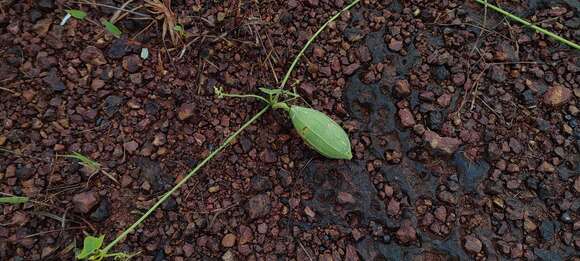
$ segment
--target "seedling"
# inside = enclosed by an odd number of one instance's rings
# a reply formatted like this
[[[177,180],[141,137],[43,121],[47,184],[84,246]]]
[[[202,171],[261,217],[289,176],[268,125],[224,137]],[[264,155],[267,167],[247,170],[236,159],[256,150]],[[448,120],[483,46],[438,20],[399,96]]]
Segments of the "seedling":
[[[558,35],[539,26],[533,24],[526,20],[508,12],[501,8],[492,4],[488,3],[488,0],[474,0],[478,3],[490,8],[504,16],[531,28],[552,38],[559,42],[567,45],[576,49],[576,50],[580,50],[580,45],[572,41]]]
[[[84,20],[87,15],[87,13],[81,10],[73,9],[69,9],[64,11],[67,13],[60,23],[61,26],[64,26],[68,20],[72,17],[73,17],[79,20]]]
[[[101,22],[105,27],[106,30],[110,33],[117,38],[120,38],[121,34],[122,36],[122,31],[114,24],[107,20],[103,19],[102,18]]]
[[[6,197],[0,197],[0,204],[21,204],[26,203],[30,200],[29,199],[28,197],[14,196],[8,196]]]
[[[176,15],[171,8],[171,0],[145,0],[145,5],[155,17],[156,20],[162,21],[162,37],[163,41],[168,32],[173,44],[176,45],[181,42],[182,37],[184,36],[185,32],[182,26],[178,24]]]
[[[102,168],[101,164],[89,158],[88,157],[77,152],[71,152],[73,153],[67,155],[63,155],[63,157],[75,159],[79,161],[79,164],[86,168],[89,172],[89,180],[96,174],[100,172],[101,173],[102,173],[112,180],[117,183],[119,183],[117,179],[115,178],[109,173]]]
[[[355,0],[329,19],[319,29],[307,42],[300,52],[294,59],[281,84],[280,88],[276,89],[263,88],[259,90],[267,97],[251,94],[226,94],[219,88],[215,89],[217,97],[246,97],[255,98],[265,102],[266,106],[253,116],[223,142],[218,148],[213,151],[196,166],[172,188],[167,192],[136,221],[106,246],[101,249],[103,236],[97,238],[86,236],[83,249],[87,249],[88,254],[76,257],[80,259],[100,260],[112,255],[107,253],[118,243],[131,233],[166,200],[201,169],[207,163],[230,144],[244,130],[270,109],[282,109],[288,113],[297,132],[309,146],[324,156],[334,159],[352,159],[350,142],[346,133],[336,122],[321,112],[312,109],[288,104],[299,97],[297,93],[284,90],[285,85],[298,61],[305,51],[314,40],[327,26],[344,12],[356,5],[361,0]]]

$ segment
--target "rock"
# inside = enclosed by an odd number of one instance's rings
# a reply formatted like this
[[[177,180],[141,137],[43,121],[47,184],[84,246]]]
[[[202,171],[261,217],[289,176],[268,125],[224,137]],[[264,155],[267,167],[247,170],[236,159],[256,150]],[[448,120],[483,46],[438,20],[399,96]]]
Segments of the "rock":
[[[449,106],[449,105],[451,101],[452,96],[449,94],[442,94],[437,100],[437,102],[440,106],[445,107]]]
[[[442,152],[448,155],[453,154],[458,148],[461,144],[461,140],[454,138],[446,137],[442,137],[432,131],[428,130],[423,133],[424,138],[429,144],[432,149]]]
[[[235,234],[229,233],[224,236],[221,242],[223,247],[233,247],[235,245],[236,239],[237,238]]]
[[[392,199],[388,202],[387,209],[387,211],[388,215],[393,216],[399,215],[400,213],[400,202],[394,198],[390,198]]]
[[[183,121],[193,116],[194,112],[194,104],[190,103],[185,103],[180,106],[178,110],[178,119],[182,121]]]
[[[439,65],[435,67],[433,72],[435,76],[436,79],[440,81],[443,81],[449,78],[450,77],[450,73],[448,69],[443,65]]]
[[[519,154],[522,152],[523,148],[520,142],[516,139],[512,137],[509,141],[509,145],[511,149],[514,153]]]
[[[396,232],[396,236],[399,241],[403,244],[407,244],[412,242],[416,240],[417,238],[416,231],[414,227],[412,226],[412,222],[408,220],[404,220],[401,225],[401,226]]]
[[[359,261],[360,259],[357,253],[357,252],[356,248],[353,245],[349,244],[346,248],[345,259],[343,260],[348,261]]]
[[[340,191],[337,196],[337,201],[341,204],[354,204],[356,201],[352,194],[346,192]]]
[[[304,211],[306,215],[312,218],[313,218],[317,215],[316,214],[311,208],[307,206],[308,207],[305,207]]]
[[[107,62],[101,50],[96,47],[92,46],[88,46],[81,52],[80,59],[84,62],[95,66],[107,64]]]
[[[462,86],[465,82],[466,81],[465,74],[463,73],[457,73],[459,74],[455,74],[452,76],[452,80],[455,86]]]
[[[413,127],[416,123],[414,117],[412,113],[409,109],[405,108],[400,110],[399,110],[398,114],[401,121],[402,126],[406,128],[408,128]]]
[[[109,217],[110,213],[110,204],[108,200],[102,200],[97,208],[92,212],[90,216],[91,220],[98,222],[100,222],[104,221]]]
[[[134,54],[132,55],[130,55],[123,58],[122,65],[125,70],[131,73],[134,73],[141,69],[142,64],[142,61],[140,57],[138,55]]]
[[[42,78],[44,82],[49,85],[50,89],[55,92],[63,92],[66,88],[65,84],[60,79],[57,74],[57,70],[56,68],[52,68],[49,72],[46,77]]]
[[[548,220],[546,221],[542,221],[542,222],[539,228],[540,229],[540,233],[544,241],[548,242],[554,239],[554,236],[558,233],[559,229],[559,227],[558,222],[554,221],[550,221]]]
[[[81,213],[85,214],[90,212],[92,208],[98,204],[99,198],[98,194],[97,193],[92,191],[87,191],[89,192],[85,192],[74,195],[72,201],[76,210]]]
[[[139,145],[136,141],[131,141],[123,144],[124,149],[129,153],[132,154],[138,149]]]
[[[108,49],[107,54],[108,57],[113,59],[117,59],[121,58],[127,54],[128,50],[127,39],[121,38],[117,39],[115,39],[112,43],[110,48]]]
[[[250,243],[253,239],[253,234],[252,230],[248,226],[242,225],[240,225],[238,229],[239,231],[239,235],[238,244],[241,245],[248,243]]]
[[[360,64],[358,63],[353,63],[343,68],[343,74],[347,76],[349,76],[353,74],[359,67],[360,69]]]
[[[574,188],[576,192],[580,192],[580,176],[577,176],[574,183]]]
[[[52,24],[52,19],[50,18],[43,18],[45,19],[38,20],[34,25],[32,28],[33,31],[40,36],[42,36],[46,34],[49,31]]]
[[[277,161],[277,157],[276,153],[269,149],[264,149],[259,155],[261,161],[267,163],[276,163]]]
[[[236,259],[235,254],[230,250],[226,251],[222,257],[222,260],[225,261],[235,261]]]
[[[395,83],[395,94],[399,96],[400,97],[404,97],[408,96],[411,92],[410,85],[408,81],[404,79],[400,80],[397,80]]]
[[[455,196],[451,193],[447,191],[443,191],[438,194],[438,199],[449,204],[453,205],[457,204],[457,200]]]
[[[313,97],[314,92],[316,88],[311,83],[305,82],[299,86],[299,89],[308,97]]]
[[[305,1],[307,6],[311,7],[315,7],[318,6],[319,2],[319,0],[307,0]]]
[[[250,219],[255,219],[266,216],[270,212],[271,204],[269,197],[265,194],[260,194],[254,196],[250,198],[246,206],[246,209],[249,215]]]
[[[191,257],[195,251],[194,246],[191,244],[187,243],[186,242],[182,248],[182,249],[185,255],[185,257]]]
[[[400,40],[394,39],[396,38],[391,38],[391,39],[388,45],[389,49],[391,49],[393,51],[397,52],[401,50],[403,46],[403,42]]]
[[[91,89],[96,90],[98,90],[105,86],[105,82],[101,79],[99,78],[94,79],[91,83]]]
[[[166,135],[163,133],[157,133],[156,135],[155,133],[154,139],[152,143],[156,146],[161,146],[165,144],[166,142]]]
[[[105,100],[105,106],[104,110],[105,112],[108,116],[112,116],[114,114],[119,110],[121,105],[123,101],[123,97],[118,96],[114,95],[109,95]]]
[[[442,127],[444,122],[444,118],[443,113],[444,112],[436,110],[438,111],[431,111],[428,118],[429,120],[428,122],[431,129],[439,131]]]
[[[54,0],[40,0],[37,2],[37,6],[41,8],[42,10],[47,11],[53,11],[54,7],[55,8],[54,4]]]
[[[440,206],[436,208],[434,213],[436,218],[442,222],[445,222],[446,220],[447,214],[447,210],[444,206]]]
[[[482,249],[483,245],[481,241],[477,238],[473,236],[469,235],[468,234],[465,238],[464,248],[469,252],[472,254],[476,254],[480,252]]]
[[[365,45],[361,45],[357,50],[357,55],[360,61],[364,63],[367,63],[371,61],[372,60],[372,56],[370,51],[368,47]]]
[[[537,170],[541,172],[550,173],[556,172],[555,171],[555,167],[553,165],[546,161],[544,161],[538,168]]]
[[[560,219],[563,223],[568,224],[573,224],[574,222],[574,221],[570,213],[570,211],[566,211],[561,214]]]
[[[545,104],[555,107],[560,106],[566,103],[571,99],[572,95],[572,91],[569,89],[565,87],[563,87],[559,85],[555,85],[555,86],[550,87],[543,97],[543,100]]]
[[[271,190],[272,186],[272,183],[269,178],[261,175],[256,175],[251,178],[250,183],[252,190],[256,192],[261,192]]]

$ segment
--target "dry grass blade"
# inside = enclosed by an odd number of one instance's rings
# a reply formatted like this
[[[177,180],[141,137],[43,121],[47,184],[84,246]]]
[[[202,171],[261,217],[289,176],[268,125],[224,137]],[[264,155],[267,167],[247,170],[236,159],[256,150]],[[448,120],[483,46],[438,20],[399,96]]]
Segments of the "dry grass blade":
[[[178,28],[177,18],[175,14],[171,9],[171,0],[145,0],[145,6],[154,16],[155,20],[162,20],[162,38],[164,41],[168,31],[173,45],[178,45],[181,41],[182,35],[182,31],[178,32],[176,28]]]

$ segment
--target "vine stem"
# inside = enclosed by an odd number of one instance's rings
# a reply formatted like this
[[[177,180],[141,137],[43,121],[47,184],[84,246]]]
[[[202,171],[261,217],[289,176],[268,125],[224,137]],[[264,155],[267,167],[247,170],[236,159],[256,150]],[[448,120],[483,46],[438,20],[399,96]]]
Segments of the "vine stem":
[[[476,2],[490,8],[495,11],[509,18],[533,29],[537,31],[553,38],[557,41],[564,44],[568,45],[580,51],[580,46],[572,41],[562,37],[558,35],[539,26],[533,24],[526,20],[508,12],[501,8],[492,4],[488,3],[487,0],[475,0]]]
[[[318,36],[329,24],[335,20],[344,12],[348,10],[358,3],[361,0],[355,0],[338,12],[328,20],[311,36],[307,42],[293,61],[282,81],[280,86],[280,90],[284,88],[293,70],[297,64],[300,59],[311,44]],[[275,97],[278,98],[278,96]]]
[[[111,242],[104,248],[103,247],[103,252],[106,253],[114,246],[120,241],[122,240],[137,227],[150,215],[167,199],[193,176],[208,162],[215,156],[229,145],[240,133],[263,115],[272,106],[266,106],[249,120],[242,125],[238,130],[231,135],[215,150],[209,155],[193,169],[176,185],[172,189],[167,192],[144,214],[134,223],[128,228],[124,231]]]

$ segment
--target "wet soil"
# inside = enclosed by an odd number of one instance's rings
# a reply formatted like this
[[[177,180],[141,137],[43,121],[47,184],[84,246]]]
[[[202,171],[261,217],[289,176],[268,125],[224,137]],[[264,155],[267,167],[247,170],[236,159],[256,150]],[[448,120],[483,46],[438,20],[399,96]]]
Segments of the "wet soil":
[[[336,21],[314,43],[289,82],[305,98],[300,103],[325,112],[339,122],[350,135],[354,158],[350,161],[326,160],[303,144],[282,112],[269,111],[168,201],[138,229],[116,247],[116,251],[141,252],[137,260],[574,260],[580,257],[580,191],[579,52],[485,10],[473,1],[391,1],[364,1]],[[347,1],[172,1],[172,7],[188,35],[179,48],[162,39],[160,28],[130,14],[117,23],[125,34],[118,40],[97,26],[99,18],[113,16],[116,10],[103,6],[71,4],[64,0],[0,1],[0,193],[27,196],[34,200],[23,205],[0,205],[0,260],[71,260],[85,233],[114,238],[261,107],[258,101],[214,98],[213,87],[223,86],[227,92],[257,92],[258,87],[275,86],[312,32]],[[580,42],[580,3],[572,0],[500,2],[501,6],[575,42]],[[57,156],[77,151],[99,162],[112,179],[101,173],[95,175],[76,161]],[[91,21],[69,20],[65,26],[58,25],[67,7],[87,10]],[[101,3],[121,7],[121,1],[108,0]],[[143,47],[150,51],[147,59],[139,58]]]

